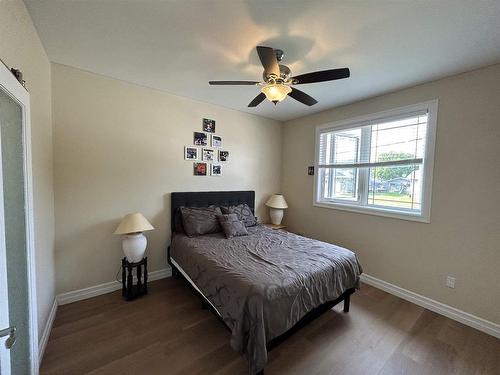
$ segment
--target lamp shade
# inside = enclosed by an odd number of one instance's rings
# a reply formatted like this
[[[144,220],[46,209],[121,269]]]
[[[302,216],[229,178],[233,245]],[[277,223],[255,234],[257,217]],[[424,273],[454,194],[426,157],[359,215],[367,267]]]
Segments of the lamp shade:
[[[288,207],[287,203],[282,194],[273,194],[265,204],[269,207],[279,209],[284,209],[288,208]]]
[[[133,213],[125,215],[117,228],[113,234],[127,234],[147,231],[155,229],[141,213]]]

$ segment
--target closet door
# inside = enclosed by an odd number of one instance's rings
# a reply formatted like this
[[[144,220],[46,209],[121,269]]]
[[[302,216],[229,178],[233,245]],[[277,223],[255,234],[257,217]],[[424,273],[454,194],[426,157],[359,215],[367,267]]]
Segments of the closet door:
[[[38,370],[38,343],[36,317],[36,295],[35,290],[32,218],[31,181],[29,135],[29,98],[27,92],[2,64],[0,74],[0,371],[1,375],[17,375],[36,374]]]

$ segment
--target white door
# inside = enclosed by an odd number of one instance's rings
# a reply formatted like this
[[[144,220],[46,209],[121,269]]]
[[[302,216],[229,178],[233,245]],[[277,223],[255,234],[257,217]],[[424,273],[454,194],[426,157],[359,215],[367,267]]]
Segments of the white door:
[[[29,95],[7,68],[0,61],[0,375],[38,375],[38,341],[36,309],[36,296],[33,229],[33,219],[31,177],[31,157],[29,115]]]
[[[10,375],[10,353],[9,346],[14,338],[13,333],[14,328],[9,326],[10,321],[9,316],[8,290],[7,277],[7,269],[6,250],[5,237],[3,189],[3,176],[0,157],[0,329],[2,333],[2,337],[0,337],[0,375]],[[1,154],[1,131],[0,133],[0,156]],[[6,341],[10,338],[9,342]]]

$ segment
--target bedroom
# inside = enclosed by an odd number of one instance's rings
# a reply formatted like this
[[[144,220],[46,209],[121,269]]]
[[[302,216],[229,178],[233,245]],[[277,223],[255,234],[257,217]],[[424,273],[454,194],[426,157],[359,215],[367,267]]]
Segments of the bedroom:
[[[350,311],[344,314],[341,300],[268,351],[265,374],[338,373],[498,373],[500,354],[499,199],[495,198],[499,186],[500,8],[497,1],[356,2],[340,1],[147,1],[0,1],[0,56],[6,67],[20,70],[27,90],[9,74],[2,75],[3,94],[23,98],[30,113],[18,130],[30,123],[31,133],[4,133],[2,118],[3,192],[6,242],[3,246],[8,271],[17,265],[16,275],[3,272],[4,294],[0,330],[16,324],[17,341],[9,352],[3,343],[11,331],[1,338],[0,361],[5,374],[50,373],[125,373],[140,370],[147,373],[249,373],[249,363],[230,342],[232,336],[218,316],[197,293],[169,261],[168,247],[172,244],[172,200],[175,192],[237,192],[217,203],[221,207],[247,202],[261,224],[271,223],[270,210],[283,217],[283,229],[272,230],[270,238],[305,238],[354,251],[362,268],[360,287],[350,298]],[[149,294],[128,302],[121,294],[122,236],[113,234],[126,214],[139,212],[154,229],[145,231]],[[295,78],[310,72],[349,68],[349,77],[315,83],[271,82],[256,46],[272,48],[276,62],[289,68]],[[289,95],[276,105],[266,98],[253,108],[247,105],[272,83],[309,94],[318,103],[308,106]],[[383,151],[376,139],[399,120],[410,121],[406,128],[425,130],[425,134],[394,132],[390,144],[404,140],[407,146]],[[4,152],[22,142],[8,142],[8,137],[26,137],[17,161],[26,167],[24,176],[8,166]],[[9,235],[12,228],[25,232],[22,257],[9,259]],[[11,187],[25,188],[25,210],[10,216]],[[208,85],[213,80],[249,80],[259,85]],[[256,237],[254,226],[245,227],[250,235],[227,239],[243,243]],[[334,159],[337,142],[342,142],[347,158]],[[281,204],[265,203],[280,192],[288,207]],[[250,192],[241,202],[234,198],[244,192]]]

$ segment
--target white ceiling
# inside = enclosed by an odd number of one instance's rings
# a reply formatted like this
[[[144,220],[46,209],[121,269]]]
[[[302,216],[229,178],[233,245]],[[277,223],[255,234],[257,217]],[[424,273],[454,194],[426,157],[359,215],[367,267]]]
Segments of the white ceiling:
[[[49,57],[52,61],[191,98],[279,120],[292,119],[332,107],[445,76],[500,62],[500,1],[472,0],[373,0],[369,1],[277,0],[189,0],[151,1],[98,0],[76,1],[54,0],[25,0]],[[275,106],[267,100],[254,109],[246,106],[259,92],[255,86],[208,86],[208,80],[260,80],[262,71],[255,49],[255,45],[265,45],[285,50],[284,64],[289,66],[295,75],[311,71],[348,66],[351,70],[351,78],[339,81],[304,85],[299,87],[320,102],[311,108],[289,98]]]

